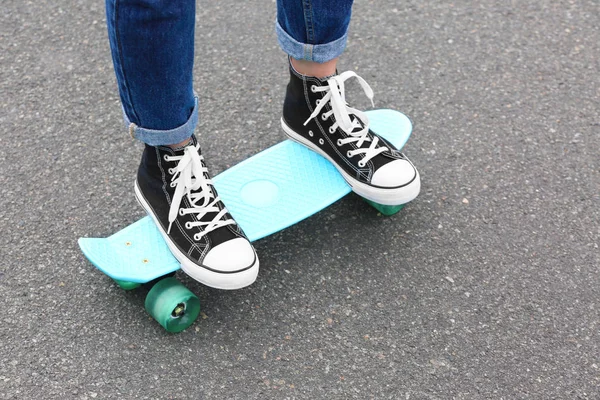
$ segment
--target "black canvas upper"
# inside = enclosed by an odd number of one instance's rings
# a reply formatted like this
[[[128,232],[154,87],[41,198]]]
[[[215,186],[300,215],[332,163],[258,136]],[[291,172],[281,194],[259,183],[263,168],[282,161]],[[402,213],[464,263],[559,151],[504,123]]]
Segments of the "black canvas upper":
[[[151,211],[159,222],[166,233],[169,227],[168,215],[175,188],[170,186],[172,176],[169,172],[169,168],[176,168],[178,161],[165,161],[165,155],[172,156],[183,155],[183,149],[174,150],[166,146],[152,146],[146,145],[142,157],[137,176],[137,183],[142,195],[151,208]],[[185,226],[186,221],[198,221],[197,214],[189,214],[183,215],[179,214],[171,226],[169,236],[174,244],[193,261],[200,263],[211,248],[229,240],[239,237],[245,237],[239,225],[235,224],[220,227],[202,236],[198,242],[193,236],[201,231],[201,227],[192,227],[188,230]],[[181,207],[191,208],[188,198],[184,195],[181,202]],[[211,221],[217,213],[211,212],[203,217],[202,221]],[[197,145],[196,138],[192,136],[192,144]],[[211,184],[210,186],[216,197],[216,189]],[[218,206],[222,210],[225,206],[219,201]],[[228,212],[223,218],[232,219]],[[206,173],[204,178],[209,179]]]
[[[332,109],[329,102],[325,105],[318,116],[310,120],[306,126],[304,124],[316,107],[316,101],[324,98],[325,92],[312,92],[311,85],[327,86],[327,78],[322,79],[301,75],[290,66],[290,80],[287,86],[283,109],[283,119],[287,126],[300,135],[311,142],[314,146],[323,150],[347,173],[359,181],[371,185],[371,178],[374,172],[382,166],[397,159],[405,159],[404,155],[388,142],[379,136],[379,144],[390,149],[371,158],[362,168],[358,163],[363,157],[362,153],[348,158],[347,152],[357,149],[357,143],[349,143],[338,146],[336,140],[350,137],[339,126],[333,133],[329,133],[329,129],[335,122],[335,116],[331,115],[327,120],[322,119],[322,114]],[[365,141],[360,148],[368,148],[373,142]],[[369,137],[377,136],[369,130]]]

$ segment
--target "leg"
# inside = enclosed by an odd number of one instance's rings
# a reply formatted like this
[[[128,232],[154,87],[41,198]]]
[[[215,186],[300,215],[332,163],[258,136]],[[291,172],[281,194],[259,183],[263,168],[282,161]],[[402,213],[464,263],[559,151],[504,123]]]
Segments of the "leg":
[[[193,134],[198,118],[197,102],[193,92],[192,80],[194,49],[195,2],[191,0],[179,1],[151,0],[106,0],[107,22],[113,62],[125,119],[131,134],[150,145],[170,145],[189,139]]]
[[[276,29],[279,41],[283,49],[290,55],[292,66],[303,75],[312,76],[321,78],[335,74],[338,58],[342,53],[346,45],[348,28],[350,21],[353,0],[305,0],[301,1],[277,0],[277,22]]]
[[[124,115],[130,134],[146,143],[135,185],[136,198],[155,222],[165,241],[185,272],[193,278],[209,286],[225,289],[236,289],[249,285],[256,279],[259,263],[255,251],[220,199],[211,181],[197,141],[193,134],[198,120],[197,98],[193,95],[192,80],[194,50],[195,0],[106,0],[107,18],[110,43]]]
[[[277,19],[276,30],[279,42],[285,52],[295,59],[323,63],[336,59],[343,53],[347,40],[347,33],[350,21],[353,0],[277,0]]]
[[[323,78],[335,75],[337,67],[338,58],[322,63],[319,63],[314,61],[302,60],[298,60],[294,58],[290,58],[290,61],[293,68],[302,75],[311,76],[318,78]]]
[[[369,128],[369,122],[366,114],[349,106],[345,97],[345,80],[356,78],[370,100],[374,95],[368,84],[354,72],[348,71],[337,75],[337,60],[345,48],[353,0],[278,0],[278,14],[276,28],[279,43],[290,59],[290,81],[288,85],[283,110],[282,127],[288,137],[310,148],[330,160],[357,194],[376,203],[391,205],[404,204],[414,199],[420,191],[420,176],[407,157],[382,138],[374,134]]]

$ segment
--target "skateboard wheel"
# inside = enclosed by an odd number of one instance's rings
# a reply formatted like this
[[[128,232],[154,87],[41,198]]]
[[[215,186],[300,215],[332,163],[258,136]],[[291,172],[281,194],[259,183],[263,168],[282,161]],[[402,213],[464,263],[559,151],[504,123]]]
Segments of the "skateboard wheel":
[[[118,286],[124,290],[129,291],[137,288],[142,285],[140,283],[124,281],[115,279],[114,281],[118,284]]]
[[[385,205],[380,204],[367,199],[364,200],[371,206],[384,215],[389,216],[393,215],[399,212],[404,206],[404,204],[399,205],[395,206]]]
[[[150,315],[162,326],[169,332],[174,333],[181,332],[193,324],[200,312],[200,304],[198,298],[174,277],[169,277],[161,280],[155,284],[146,296],[145,304],[145,308]]]

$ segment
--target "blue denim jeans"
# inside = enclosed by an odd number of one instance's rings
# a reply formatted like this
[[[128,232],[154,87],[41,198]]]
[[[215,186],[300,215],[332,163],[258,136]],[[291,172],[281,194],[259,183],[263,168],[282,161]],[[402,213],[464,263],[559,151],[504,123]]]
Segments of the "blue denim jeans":
[[[163,145],[181,142],[190,137],[193,133],[198,121],[198,100],[193,91],[192,81],[194,50],[195,0],[106,0],[107,26],[114,68],[117,80],[125,121],[132,136],[150,145]],[[283,51],[293,58],[319,62],[326,62],[339,56],[345,48],[353,0],[277,0],[277,12],[276,31],[279,43]]]

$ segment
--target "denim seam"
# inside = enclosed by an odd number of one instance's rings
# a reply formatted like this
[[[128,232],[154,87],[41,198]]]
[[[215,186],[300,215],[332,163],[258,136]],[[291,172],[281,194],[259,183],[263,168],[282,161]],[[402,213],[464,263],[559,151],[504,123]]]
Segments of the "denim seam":
[[[315,31],[314,33],[313,13],[311,0],[303,0],[304,18],[307,37],[307,43],[310,44],[314,43]]]
[[[114,16],[114,20],[115,38],[117,42],[117,51],[119,59],[119,67],[123,78],[123,82],[122,84],[126,91],[127,95],[127,102],[130,109],[133,114],[133,117],[141,126],[142,122],[139,117],[135,111],[129,86],[126,84],[127,80],[124,64],[123,54],[119,31],[118,17],[119,13],[119,0],[114,0],[115,9]]]

